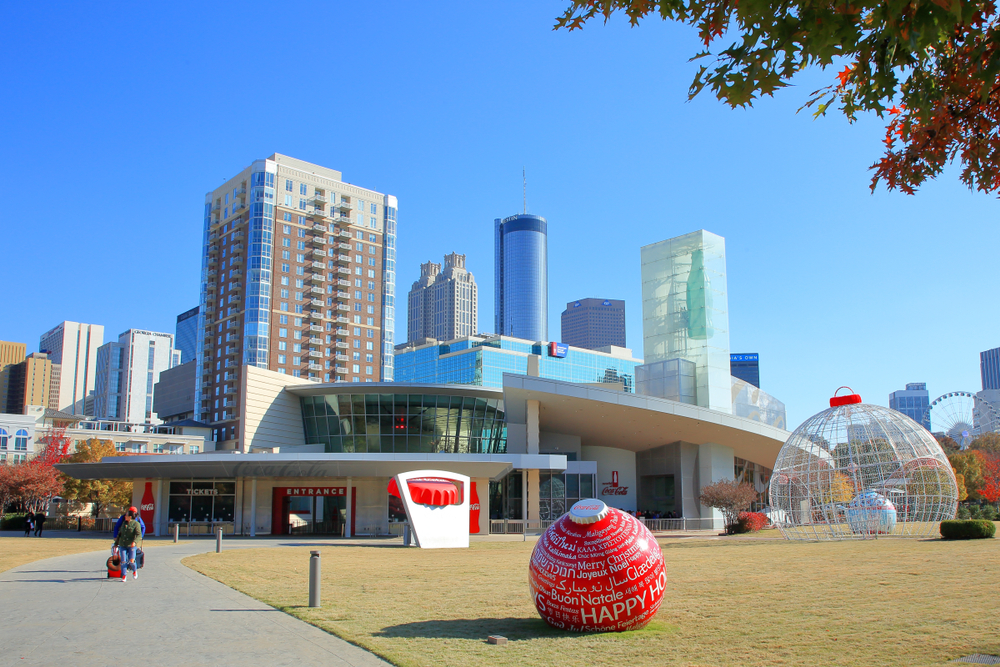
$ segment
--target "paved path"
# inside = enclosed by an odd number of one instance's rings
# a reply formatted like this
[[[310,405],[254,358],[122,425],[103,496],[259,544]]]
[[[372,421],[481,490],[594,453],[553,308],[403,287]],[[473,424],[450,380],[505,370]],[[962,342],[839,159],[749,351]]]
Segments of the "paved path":
[[[64,667],[104,666],[115,664],[162,666],[183,665],[234,665],[238,667],[292,665],[299,667],[310,665],[367,667],[388,664],[366,651],[233,590],[180,564],[180,558],[214,549],[214,541],[200,539],[190,543],[148,548],[147,565],[136,580],[107,579],[104,563],[108,553],[88,553],[45,559],[0,573],[0,665],[38,665]],[[300,545],[304,542],[230,539],[225,548]]]

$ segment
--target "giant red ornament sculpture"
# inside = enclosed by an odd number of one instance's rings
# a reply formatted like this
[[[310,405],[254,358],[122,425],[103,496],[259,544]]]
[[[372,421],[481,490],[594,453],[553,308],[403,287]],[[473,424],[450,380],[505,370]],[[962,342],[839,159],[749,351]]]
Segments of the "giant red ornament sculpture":
[[[529,566],[529,586],[536,608],[543,619],[553,627],[574,631],[621,631],[638,629],[649,623],[661,605],[666,579],[665,566],[661,550],[652,534],[639,520],[596,499],[580,500],[562,517],[546,530],[534,548]]]

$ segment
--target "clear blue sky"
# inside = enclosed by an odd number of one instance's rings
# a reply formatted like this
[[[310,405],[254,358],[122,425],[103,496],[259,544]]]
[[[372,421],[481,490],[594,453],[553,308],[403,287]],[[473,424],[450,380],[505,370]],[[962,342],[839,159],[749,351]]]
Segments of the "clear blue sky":
[[[399,196],[398,293],[403,297],[425,261],[464,252],[480,287],[480,329],[492,330],[492,220],[521,210],[521,169],[528,170],[528,210],[549,220],[550,331],[555,339],[565,302],[588,296],[626,299],[629,345],[642,355],[639,246],[705,227],[727,238],[731,343],[734,352],[760,352],[762,387],[787,403],[791,427],[824,408],[836,387],[848,383],[868,401],[886,405],[888,393],[911,381],[926,381],[931,394],[979,389],[978,351],[1000,345],[996,304],[997,200],[967,191],[952,171],[914,196],[868,190],[869,166],[878,158],[883,125],[873,116],[851,126],[837,114],[817,121],[796,111],[811,91],[833,80],[835,72],[808,72],[792,87],[748,110],[732,111],[708,95],[686,102],[698,44],[693,29],[654,21],[632,30],[621,19],[570,34],[550,30],[564,2],[408,3],[17,3],[6,5],[0,55],[2,177],[0,339],[27,342],[33,350],[41,333],[64,319],[104,324],[108,341],[130,327],[173,332],[176,315],[197,304],[203,195],[252,161],[279,152],[341,170],[345,180]],[[405,338],[405,311],[399,310],[397,341]]]

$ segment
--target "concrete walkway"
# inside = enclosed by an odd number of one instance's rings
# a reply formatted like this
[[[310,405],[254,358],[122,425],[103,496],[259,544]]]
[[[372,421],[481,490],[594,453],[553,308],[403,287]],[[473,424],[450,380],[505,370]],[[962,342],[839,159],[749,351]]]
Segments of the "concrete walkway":
[[[105,562],[109,552],[77,554],[37,561],[0,574],[0,665],[37,665],[67,667],[107,666],[113,664],[170,666],[174,665],[303,666],[311,665],[364,667],[388,664],[368,652],[235,591],[180,564],[181,557],[214,550],[214,540],[196,539],[190,543],[147,548],[147,563],[137,580],[106,579]],[[304,541],[250,540],[228,539],[224,548],[304,545]],[[335,544],[309,540],[309,544],[334,548]]]

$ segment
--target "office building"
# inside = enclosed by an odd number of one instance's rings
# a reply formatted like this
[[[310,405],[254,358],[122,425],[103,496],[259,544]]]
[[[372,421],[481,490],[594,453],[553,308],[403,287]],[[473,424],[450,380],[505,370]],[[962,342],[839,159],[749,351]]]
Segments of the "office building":
[[[97,350],[103,343],[104,326],[65,321],[40,336],[39,351],[47,353],[52,363],[60,366],[60,374],[58,410],[74,415],[84,415],[86,399],[94,391],[96,379]]]
[[[52,372],[55,367],[46,353],[31,353],[22,362],[12,365],[9,369],[9,381],[5,411],[11,414],[28,414],[28,406],[39,406],[53,409],[58,399],[58,389],[53,387],[53,382],[58,383],[60,374]]]
[[[504,336],[482,334],[443,342],[429,340],[396,346],[396,380],[402,382],[464,384],[497,388],[502,387],[505,372],[580,383],[617,385],[626,392],[635,393],[635,367],[643,362],[632,357],[630,349],[610,346],[602,350],[587,350],[558,343],[516,339]]]
[[[728,413],[732,410],[732,387],[730,365],[727,283],[724,238],[703,230],[642,247],[641,258],[643,313],[644,359],[646,364],[673,359],[683,359],[695,363],[695,372],[697,405]]]
[[[730,354],[730,372],[732,376],[740,379],[756,387],[760,388],[759,371],[759,354],[755,353],[744,353],[740,354]]]
[[[343,182],[341,172],[278,154],[252,163],[205,197],[200,327],[197,359],[196,420],[212,424],[219,449],[234,449],[242,439],[239,432],[245,402],[240,389],[244,370],[248,365],[316,382],[363,382],[392,381],[395,283],[396,197]]]
[[[544,341],[548,339],[547,280],[547,221],[542,217],[526,214],[517,214],[495,222],[495,334],[534,341]]]
[[[474,276],[465,267],[466,255],[452,253],[445,256],[443,271],[442,265],[432,262],[422,263],[420,279],[412,284],[408,297],[408,318],[407,341],[414,342],[429,338],[440,340],[450,340],[478,333],[478,292]]]
[[[923,426],[929,431],[931,429],[930,416],[928,411],[929,401],[929,394],[926,388],[926,383],[907,383],[904,390],[892,392],[889,396],[889,407],[904,414]]]
[[[469,475],[470,533],[524,532],[524,521],[557,520],[575,500],[594,496],[619,509],[677,513],[687,528],[722,529],[722,514],[698,502],[704,487],[722,480],[742,479],[765,491],[778,453],[789,432],[717,411],[560,380],[506,374],[500,387],[383,383],[312,383],[248,365],[242,379],[248,400],[240,433],[242,455],[212,451],[196,457],[170,455],[110,457],[100,462],[56,464],[59,470],[78,479],[132,479],[135,505],[145,496],[157,499],[145,518],[148,535],[166,535],[172,522],[189,524],[192,532],[208,533],[218,528],[238,535],[400,535],[406,516],[389,499],[387,488],[393,475],[427,468]],[[190,479],[201,480],[198,502],[191,500]]]
[[[576,347],[588,349],[599,349],[609,345],[620,347],[626,347],[625,302],[621,300],[587,298],[568,303],[561,317],[561,342]]]
[[[197,306],[177,316],[174,342],[175,348],[181,352],[181,364],[196,360],[196,353],[198,337],[198,318],[201,308]]]
[[[0,409],[4,409],[7,403],[11,367],[24,361],[26,357],[26,344],[13,342],[0,341]]]
[[[170,423],[194,419],[194,401],[196,382],[196,361],[190,361],[161,372],[159,379],[154,388],[153,410],[158,420],[164,423]]]
[[[94,407],[97,418],[136,423],[159,423],[153,411],[154,388],[163,371],[178,365],[181,352],[173,349],[173,334],[131,329],[120,335],[117,342],[110,342],[100,347],[97,356],[97,371]]]
[[[983,390],[1000,390],[1000,347],[981,352],[980,356],[981,364],[981,378]]]

